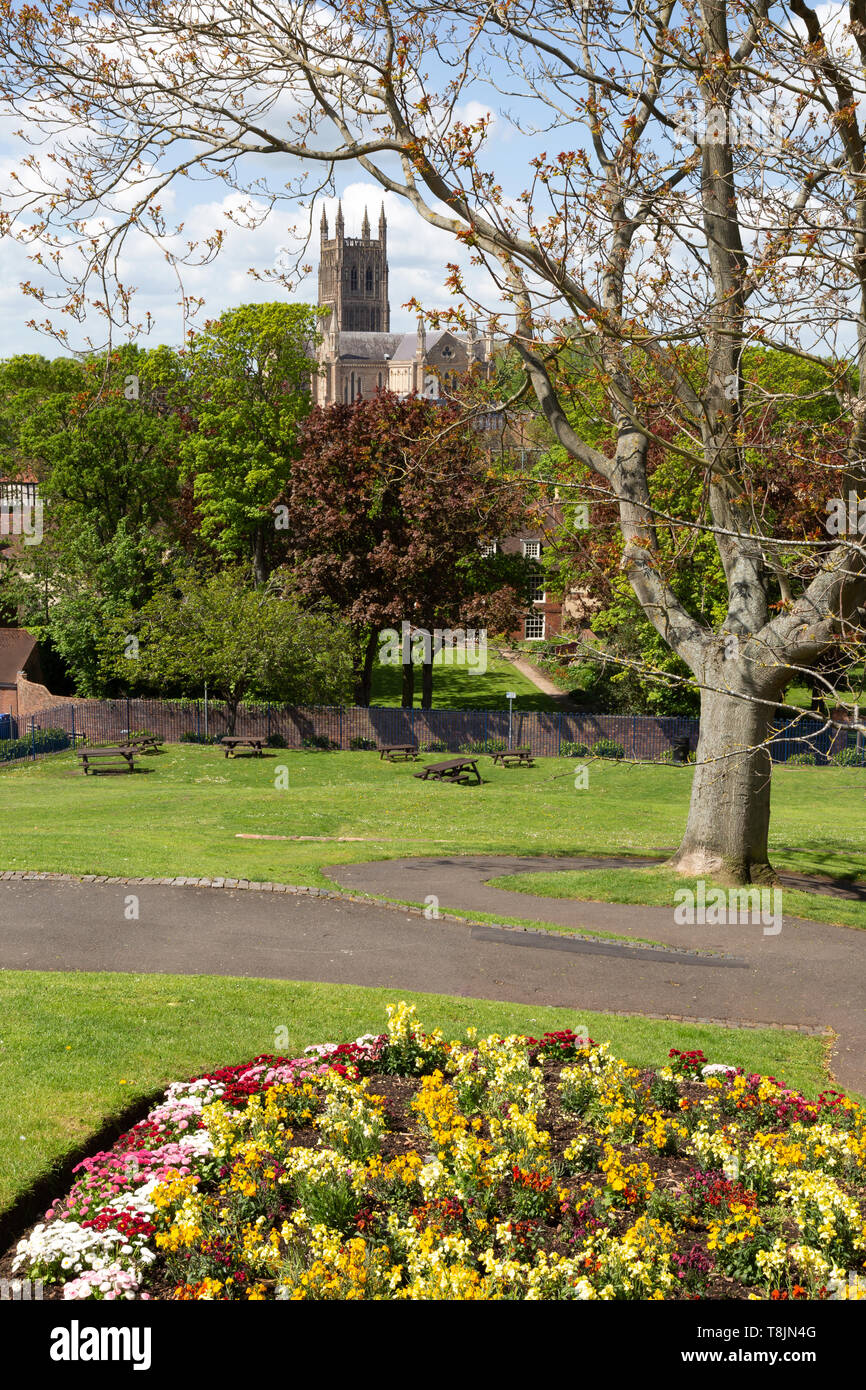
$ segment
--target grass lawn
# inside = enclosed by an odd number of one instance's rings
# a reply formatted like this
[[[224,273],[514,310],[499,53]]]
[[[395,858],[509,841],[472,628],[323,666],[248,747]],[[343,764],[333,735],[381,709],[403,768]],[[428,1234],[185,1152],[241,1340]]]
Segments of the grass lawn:
[[[425,1028],[441,1027],[447,1036],[461,1036],[468,1024],[482,1032],[533,1034],[585,1024],[596,1041],[610,1041],[616,1053],[637,1066],[663,1065],[670,1048],[702,1048],[708,1058],[771,1074],[813,1097],[825,1084],[822,1039],[774,1030],[736,1030],[480,1000],[326,984],[193,976],[20,972],[0,971],[0,1211],[87,1140],[88,1136],[140,1098],[150,1096],[175,1079],[277,1050],[276,1030],[286,1028],[289,1041],[279,1040],[279,1050],[294,1056],[311,1043],[345,1040],[385,1029],[385,1006],[402,998],[414,1003]]]
[[[677,845],[685,822],[691,781],[690,768],[592,762],[586,790],[575,790],[572,761],[540,758],[534,767],[504,769],[482,760],[483,786],[473,788],[424,783],[413,776],[413,764],[391,765],[372,753],[272,752],[269,757],[226,759],[217,747],[168,745],[162,754],[141,759],[148,772],[82,777],[71,752],[0,771],[0,823],[16,831],[5,839],[1,868],[121,876],[220,876],[334,887],[323,871],[330,864],[416,855],[469,854],[644,854]],[[779,868],[857,878],[863,874],[865,769],[853,768],[779,768],[774,773],[771,855]],[[665,874],[626,870],[579,877],[579,893],[626,902],[672,902]],[[818,920],[866,927],[866,905],[812,894],[786,893],[786,911]],[[242,839],[239,835],[322,837],[305,841]],[[288,769],[288,789],[275,787],[279,768]]]
[[[474,672],[470,666],[443,664],[441,656],[434,659],[433,707],[437,709],[492,710],[507,711],[506,691],[513,691],[516,695],[513,706],[514,711],[552,711],[560,708],[555,700],[541,692],[511,664],[489,651],[486,673]],[[395,665],[376,664],[373,674],[371,704],[382,707],[401,706],[402,668]],[[420,706],[421,668],[419,663],[415,668],[415,705]]]

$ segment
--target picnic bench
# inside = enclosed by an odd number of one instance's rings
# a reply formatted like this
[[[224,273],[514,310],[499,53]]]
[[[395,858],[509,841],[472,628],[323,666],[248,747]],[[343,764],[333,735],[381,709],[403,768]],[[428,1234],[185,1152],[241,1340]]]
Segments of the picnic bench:
[[[496,752],[491,755],[494,763],[500,763],[503,767],[514,766],[534,766],[534,762],[530,747],[526,746]]]
[[[85,746],[76,750],[76,755],[82,762],[84,774],[111,763],[117,766],[126,766],[131,773],[135,770],[134,758],[137,751],[133,746],[124,745],[115,747],[93,747]]]
[[[477,764],[477,759],[463,757],[426,765],[413,775],[423,780],[432,780],[463,784],[481,784],[481,778]]]
[[[418,744],[394,744],[392,745],[379,745],[380,760],[386,759],[390,761],[397,761],[401,759],[405,761],[418,759],[419,753]]]
[[[148,749],[157,752],[161,750],[164,740],[156,736],[148,735],[142,735],[133,737],[129,739],[129,746],[135,748],[137,752],[142,752]]]
[[[262,756],[265,739],[261,737],[223,736],[219,742],[224,748],[226,757],[233,756],[239,746],[246,746],[251,748],[255,756]]]

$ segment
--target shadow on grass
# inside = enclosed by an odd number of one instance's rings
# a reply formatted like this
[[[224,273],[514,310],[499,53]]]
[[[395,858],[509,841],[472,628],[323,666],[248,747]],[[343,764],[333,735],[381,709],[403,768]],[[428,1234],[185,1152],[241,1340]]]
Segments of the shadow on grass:
[[[0,1213],[0,1255],[25,1235],[30,1227],[44,1218],[44,1214],[55,1198],[68,1192],[74,1180],[73,1171],[83,1160],[112,1147],[121,1135],[143,1119],[164,1094],[166,1087],[162,1087],[132,1102],[105,1122],[97,1132],[91,1134],[56,1160],[49,1170],[36,1178],[15,1198],[11,1205]]]

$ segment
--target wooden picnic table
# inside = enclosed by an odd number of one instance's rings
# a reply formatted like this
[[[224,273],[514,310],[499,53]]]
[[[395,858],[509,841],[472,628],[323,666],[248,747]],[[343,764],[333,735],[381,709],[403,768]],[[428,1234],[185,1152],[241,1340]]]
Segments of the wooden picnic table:
[[[255,756],[262,756],[265,739],[261,737],[223,736],[220,741],[225,750],[225,757],[233,756],[238,746],[247,746],[253,749]]]
[[[380,760],[385,759],[390,761],[405,760],[417,760],[419,753],[418,744],[405,744],[379,745]]]
[[[527,746],[496,752],[491,755],[494,763],[499,763],[503,766],[534,766],[534,762],[530,747]]]
[[[481,779],[476,758],[463,757],[426,765],[413,775],[423,780],[433,780],[463,784],[468,784],[472,782],[470,774],[474,774],[474,784],[481,784]]]
[[[137,749],[128,745],[112,747],[90,747],[86,746],[76,750],[76,756],[82,761],[83,769],[85,776],[90,771],[96,771],[98,765],[109,763],[125,765],[130,772],[134,772],[135,768],[134,760]]]
[[[155,736],[147,735],[133,737],[129,739],[129,746],[133,747],[139,752],[149,749],[155,752],[159,752],[163,744],[164,740]]]

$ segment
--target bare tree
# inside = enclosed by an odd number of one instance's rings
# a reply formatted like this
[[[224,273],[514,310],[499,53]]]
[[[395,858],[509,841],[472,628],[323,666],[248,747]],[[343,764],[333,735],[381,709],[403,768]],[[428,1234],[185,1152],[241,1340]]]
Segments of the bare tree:
[[[859,534],[777,535],[766,525],[743,371],[743,351],[757,343],[821,364],[846,420],[842,459],[815,435],[799,462],[823,516],[825,498],[847,498],[863,488],[866,417],[866,159],[862,120],[866,59],[866,8],[852,0],[847,24],[798,0],[549,0],[378,0],[335,4],[305,0],[97,0],[81,14],[64,3],[3,11],[7,101],[26,116],[32,144],[49,140],[49,161],[33,156],[4,212],[5,231],[23,238],[66,279],[66,310],[81,318],[95,303],[108,318],[133,326],[131,291],[117,280],[117,260],[133,229],[149,231],[176,264],[184,259],[159,207],[163,188],[190,173],[215,175],[248,196],[237,216],[258,219],[283,197],[311,204],[349,161],[462,244],[488,273],[492,307],[519,354],[541,409],[561,446],[617,500],[624,567],[642,609],[702,688],[701,733],[688,822],[674,863],[682,873],[713,873],[739,883],[773,878],[768,856],[771,720],[787,684],[833,649],[861,654],[866,565]],[[661,526],[712,532],[728,588],[728,612],[716,627],[684,606],[671,584],[658,540]],[[609,448],[587,442],[562,394],[557,358],[562,347],[578,348],[603,382],[611,426]],[[661,441],[700,482],[692,514],[660,516],[648,461],[660,401],[670,424]],[[488,152],[495,118],[536,139],[522,188],[504,188]],[[458,322],[477,300],[452,265]],[[200,252],[216,254],[222,235],[217,228]],[[31,285],[28,290],[49,305],[49,290]]]

